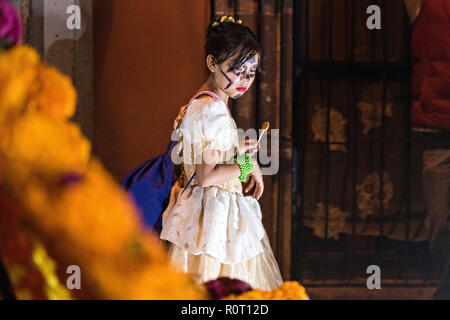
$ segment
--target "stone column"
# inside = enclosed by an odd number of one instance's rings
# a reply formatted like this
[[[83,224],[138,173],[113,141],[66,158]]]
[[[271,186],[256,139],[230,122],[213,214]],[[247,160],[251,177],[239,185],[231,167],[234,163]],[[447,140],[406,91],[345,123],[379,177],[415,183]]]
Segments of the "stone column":
[[[22,14],[26,28],[25,42],[33,46],[48,64],[52,65],[71,78],[78,94],[77,109],[73,121],[79,123],[84,134],[92,141],[93,137],[93,34],[92,0],[11,0],[16,6],[21,7]],[[72,5],[77,5],[81,10],[81,29],[69,30],[66,23],[71,14],[67,12],[67,8]]]

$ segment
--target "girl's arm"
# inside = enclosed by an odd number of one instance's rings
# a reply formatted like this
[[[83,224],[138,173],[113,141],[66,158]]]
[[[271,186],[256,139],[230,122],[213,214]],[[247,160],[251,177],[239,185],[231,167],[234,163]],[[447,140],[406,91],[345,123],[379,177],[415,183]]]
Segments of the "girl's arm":
[[[223,183],[240,176],[241,172],[239,166],[236,164],[219,164],[204,161],[208,159],[214,162],[216,155],[219,153],[215,150],[206,150],[203,154],[205,158],[202,164],[196,165],[196,173],[199,186],[206,187],[217,184]],[[254,170],[248,177],[249,184],[245,189],[246,193],[254,188],[252,195],[253,198],[259,200],[263,193],[264,189],[264,184],[260,168],[256,160],[254,160]]]
[[[219,151],[212,149],[208,149],[203,152],[202,157],[202,163],[196,165],[196,172],[198,184],[202,187],[206,187],[217,184],[223,183],[238,177],[242,174],[239,165],[235,163],[233,164],[218,164],[219,160]],[[253,139],[249,139],[245,141],[242,141],[239,148],[241,152],[248,152],[251,156],[260,149],[257,141]]]
[[[254,171],[248,176],[250,180],[249,179],[249,184],[247,185],[245,189],[245,193],[249,192],[250,190],[254,188],[252,195],[253,199],[259,200],[263,193],[264,189],[264,184],[261,170],[256,160],[254,160]]]
[[[196,173],[197,179],[199,186],[203,187],[207,187],[213,185],[223,183],[233,179],[239,177],[241,173],[239,165],[235,163],[233,164],[217,164],[219,157],[219,152],[215,150],[205,150],[202,155],[203,159],[202,163],[196,165]]]

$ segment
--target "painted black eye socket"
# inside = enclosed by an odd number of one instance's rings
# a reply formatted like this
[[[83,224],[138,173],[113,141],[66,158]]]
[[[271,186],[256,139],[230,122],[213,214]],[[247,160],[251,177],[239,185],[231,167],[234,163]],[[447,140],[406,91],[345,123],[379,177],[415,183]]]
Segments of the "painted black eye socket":
[[[247,76],[254,77],[256,76],[256,72],[252,72],[247,74],[249,75]],[[241,72],[234,72],[233,70],[233,74],[237,75],[235,76],[239,76],[243,73]]]

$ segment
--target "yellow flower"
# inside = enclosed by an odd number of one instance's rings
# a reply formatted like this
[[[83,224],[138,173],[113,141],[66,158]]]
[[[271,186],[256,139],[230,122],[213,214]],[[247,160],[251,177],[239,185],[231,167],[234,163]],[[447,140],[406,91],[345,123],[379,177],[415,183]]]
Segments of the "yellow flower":
[[[22,188],[22,184],[26,183],[32,174],[37,174],[45,177],[49,180],[54,180],[56,175],[58,178],[62,173],[81,172],[85,171],[90,157],[90,144],[87,139],[82,136],[81,131],[77,125],[61,121],[52,121],[46,117],[35,113],[28,113],[24,116],[19,118],[15,121],[0,127],[0,163],[2,168],[7,172],[14,173],[4,177],[5,183],[9,184],[8,187],[15,187]]]
[[[90,164],[86,172],[80,175],[79,182],[55,188],[51,185],[35,182],[22,190],[26,207],[33,211],[34,223],[50,232],[62,232],[63,241],[71,241],[70,245],[74,251],[81,251],[87,254],[113,256],[120,254],[128,241],[132,241],[139,228],[139,217],[131,202],[127,200],[125,193],[114,183],[112,179],[101,166],[99,162],[94,160]]]
[[[143,264],[139,267],[132,268],[128,267],[118,268],[114,265],[107,268],[101,265],[94,269],[97,276],[96,279],[99,286],[103,289],[102,296],[108,299],[139,299],[159,300],[163,299],[176,300],[189,300],[206,299],[208,298],[206,290],[203,286],[198,285],[191,279],[189,275],[176,272],[174,267],[164,260]],[[122,272],[126,272],[127,277],[124,277]]]
[[[39,62],[39,58],[34,50],[26,46],[19,46],[0,55],[0,186],[16,201],[21,209],[19,219],[25,228],[21,231],[25,232],[38,242],[32,254],[33,260],[45,280],[44,288],[49,299],[65,299],[70,297],[66,289],[61,285],[56,272],[56,264],[62,268],[70,264],[79,265],[82,271],[82,289],[70,292],[77,298],[136,299],[207,299],[206,289],[199,286],[187,275],[176,272],[157,237],[143,227],[141,215],[125,193],[97,159],[90,159],[90,144],[82,135],[78,126],[66,120],[74,113],[76,95],[70,80],[55,69]],[[29,297],[24,287],[20,297]]]
[[[29,89],[35,78],[39,61],[39,56],[35,50],[26,45],[22,45],[14,47],[10,50],[0,52],[0,124],[6,120],[11,116],[19,114],[24,110],[29,90]]]
[[[162,246],[154,236],[143,230],[138,212],[122,190],[118,186],[97,160],[93,159],[90,164],[86,173],[79,181],[65,187],[61,190],[52,190],[36,184],[22,191],[27,202],[26,206],[31,212],[31,223],[49,239],[59,239],[53,246],[56,252],[64,253],[61,260],[80,265],[87,283],[96,283],[95,296],[110,299],[203,299],[207,297],[205,291],[197,286],[187,275],[177,273],[166,255]]]
[[[55,270],[56,266],[55,263],[48,255],[41,243],[35,243],[32,255],[33,261],[38,268],[41,272],[44,278],[45,282],[45,291],[47,295],[50,300],[71,300],[71,295],[67,288],[60,283]]]
[[[252,290],[244,293],[240,295],[230,295],[222,300],[310,300],[306,293],[305,288],[295,281],[285,281],[282,285],[275,289],[270,291],[264,291],[257,289]]]
[[[76,92],[73,86],[70,78],[62,74],[55,68],[42,63],[38,68],[37,76],[31,87],[29,92],[28,109],[44,113],[54,119],[67,119],[74,115],[76,103]]]
[[[36,111],[45,114],[54,119],[68,119],[74,114],[76,103],[76,92],[73,86],[70,78],[62,74],[55,68],[39,61],[39,57],[35,50],[26,45],[21,45],[0,54],[0,121],[10,120],[7,117],[16,116],[26,111]]]

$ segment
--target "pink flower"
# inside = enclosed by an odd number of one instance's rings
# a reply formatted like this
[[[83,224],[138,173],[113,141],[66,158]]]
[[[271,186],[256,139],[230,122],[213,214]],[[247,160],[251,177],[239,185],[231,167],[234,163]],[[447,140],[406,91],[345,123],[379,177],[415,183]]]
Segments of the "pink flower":
[[[23,28],[20,15],[16,8],[7,0],[0,0],[0,39],[6,39],[9,44],[18,44],[22,42],[23,32]]]
[[[245,292],[252,290],[251,286],[245,282],[237,279],[232,279],[223,277],[215,280],[212,280],[205,283],[205,287],[206,287],[212,299],[216,300],[217,299],[221,299],[230,295],[230,294],[234,294],[239,295]]]

